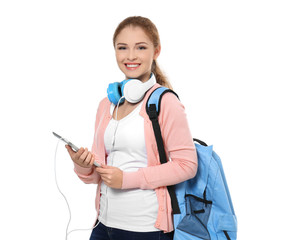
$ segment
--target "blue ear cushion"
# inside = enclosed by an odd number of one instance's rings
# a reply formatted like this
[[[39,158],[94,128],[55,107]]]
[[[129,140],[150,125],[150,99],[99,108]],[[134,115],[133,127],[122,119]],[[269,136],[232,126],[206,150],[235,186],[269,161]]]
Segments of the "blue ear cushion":
[[[124,88],[126,83],[133,79],[126,79],[128,80],[123,80],[123,81],[119,83],[119,82],[110,83],[107,90],[107,94],[108,98],[113,104],[117,105],[119,101],[119,100],[123,95]],[[123,99],[119,102],[122,103],[124,102],[124,99]]]
[[[118,102],[121,97],[121,83],[117,82],[113,83],[110,83],[107,90],[107,95],[109,100],[116,105],[117,105]]]

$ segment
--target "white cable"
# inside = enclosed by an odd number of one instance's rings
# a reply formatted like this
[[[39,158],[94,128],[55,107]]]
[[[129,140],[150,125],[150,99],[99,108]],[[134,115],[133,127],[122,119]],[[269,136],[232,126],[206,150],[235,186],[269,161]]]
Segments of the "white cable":
[[[72,233],[72,232],[79,231],[87,231],[92,230],[100,223],[98,222],[94,227],[87,229],[76,229],[69,231],[69,227],[72,217],[70,206],[66,197],[61,190],[59,186],[57,178],[56,166],[57,158],[56,160],[58,147],[60,141],[62,138],[58,140],[56,147],[54,159],[54,169],[55,179],[56,185],[58,190],[65,200],[66,203],[68,208],[69,214],[69,218],[68,223],[66,228],[65,239],[66,240],[68,239],[68,235]]]
[[[119,106],[120,101],[126,97],[122,96],[119,100],[117,105],[116,114],[116,121],[117,119],[117,114]]]
[[[68,208],[69,214],[69,219],[66,229],[65,239],[67,240],[69,226],[71,221],[71,212],[69,204],[66,197],[61,190],[58,184],[57,178],[56,165],[56,159],[58,147],[59,143],[61,139],[59,139],[57,143],[55,152],[54,161],[54,167],[55,179],[56,185],[58,190],[65,200],[66,203]]]

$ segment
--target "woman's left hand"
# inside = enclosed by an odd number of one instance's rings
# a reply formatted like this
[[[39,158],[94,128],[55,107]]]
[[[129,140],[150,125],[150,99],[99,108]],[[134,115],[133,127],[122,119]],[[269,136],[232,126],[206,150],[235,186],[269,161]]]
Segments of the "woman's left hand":
[[[103,167],[98,167],[95,169],[100,175],[102,179],[106,185],[112,188],[119,189],[121,189],[122,185],[123,175],[123,171],[116,167],[104,165],[101,166]]]

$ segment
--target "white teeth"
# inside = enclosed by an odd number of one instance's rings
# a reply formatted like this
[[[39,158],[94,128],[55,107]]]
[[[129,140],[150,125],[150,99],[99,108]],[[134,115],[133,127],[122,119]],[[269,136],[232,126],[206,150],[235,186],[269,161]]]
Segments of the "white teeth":
[[[131,68],[134,67],[138,67],[139,65],[140,64],[135,65],[131,64],[132,65],[127,64],[126,66]]]

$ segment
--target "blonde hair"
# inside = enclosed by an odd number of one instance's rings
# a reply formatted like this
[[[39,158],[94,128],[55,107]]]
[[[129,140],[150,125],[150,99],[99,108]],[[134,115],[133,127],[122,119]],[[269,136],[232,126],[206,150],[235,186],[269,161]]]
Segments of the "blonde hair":
[[[113,38],[113,44],[115,47],[115,41],[118,35],[124,28],[128,26],[132,26],[137,27],[135,26],[141,27],[152,42],[154,46],[154,48],[158,48],[160,45],[160,39],[158,31],[155,25],[152,23],[150,19],[144,17],[138,16],[133,16],[125,19],[119,24],[114,33]],[[172,87],[166,76],[163,73],[158,65],[156,60],[153,60],[151,70],[155,75],[156,79],[159,84],[168,88],[172,89]]]

